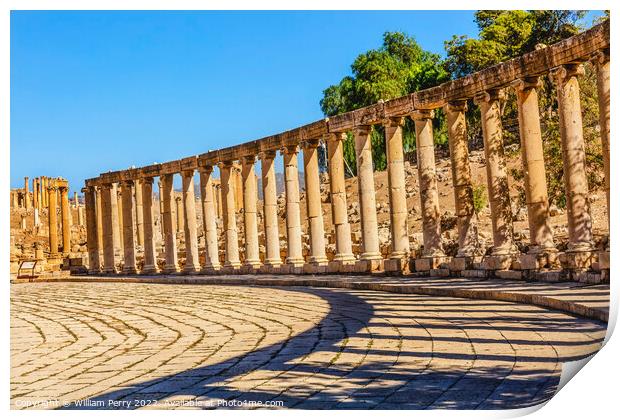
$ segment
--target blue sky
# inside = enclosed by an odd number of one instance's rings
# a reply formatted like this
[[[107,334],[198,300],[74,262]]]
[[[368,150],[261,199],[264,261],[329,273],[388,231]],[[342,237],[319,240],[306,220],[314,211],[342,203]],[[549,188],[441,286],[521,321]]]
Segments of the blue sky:
[[[322,117],[319,104],[323,89],[350,73],[350,65],[357,55],[369,49],[379,47],[384,31],[404,31],[415,37],[423,48],[443,55],[443,42],[454,34],[477,35],[472,11],[328,12],[113,12],[13,11],[11,17],[11,187],[22,187],[24,176],[62,176],[68,179],[72,188],[80,190],[84,180],[103,172],[176,159],[277,133]]]

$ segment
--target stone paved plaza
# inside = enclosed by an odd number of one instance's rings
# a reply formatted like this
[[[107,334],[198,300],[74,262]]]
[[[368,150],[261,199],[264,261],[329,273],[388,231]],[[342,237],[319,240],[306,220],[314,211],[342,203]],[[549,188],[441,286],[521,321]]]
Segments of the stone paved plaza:
[[[531,305],[496,301],[328,288],[102,283],[32,283],[11,285],[11,407],[16,408],[80,408],[87,403],[89,408],[135,408],[152,401],[148,408],[214,408],[229,400],[229,406],[260,401],[271,407],[296,408],[374,408],[397,409],[454,408],[464,409],[517,408],[539,403],[553,397],[564,361],[579,359],[598,350],[605,334],[606,324]]]

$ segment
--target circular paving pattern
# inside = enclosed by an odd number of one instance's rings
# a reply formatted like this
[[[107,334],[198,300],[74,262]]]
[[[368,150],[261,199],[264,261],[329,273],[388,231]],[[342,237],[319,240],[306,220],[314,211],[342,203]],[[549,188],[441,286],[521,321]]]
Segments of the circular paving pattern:
[[[13,284],[11,288],[11,404],[13,408],[262,408],[363,408],[406,409],[442,408],[477,409],[526,407],[553,397],[561,371],[562,361],[575,360],[597,351],[605,334],[605,324],[523,304],[365,291],[298,287],[276,288],[224,286],[87,283]]]

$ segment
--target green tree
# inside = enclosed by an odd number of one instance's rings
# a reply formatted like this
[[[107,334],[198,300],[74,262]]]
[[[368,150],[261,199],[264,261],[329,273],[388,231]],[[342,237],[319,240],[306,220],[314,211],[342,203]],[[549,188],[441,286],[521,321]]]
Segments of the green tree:
[[[330,86],[323,91],[323,97],[320,102],[323,113],[328,117],[373,104],[382,99],[386,100],[402,96],[412,92],[437,85],[449,79],[448,75],[439,56],[422,49],[414,39],[401,32],[386,32],[383,37],[383,43],[380,48],[371,50],[359,55],[351,65],[352,75],[344,77],[339,84]],[[373,163],[376,170],[383,170],[386,166],[385,144],[382,127],[376,126],[371,133],[371,140],[373,151]],[[349,170],[349,175],[355,175],[355,149],[352,135],[348,134],[344,147],[344,154]],[[413,124],[407,123],[404,128],[404,145],[406,152],[414,149]],[[440,112],[436,122],[438,131],[445,130],[445,121],[442,125],[442,116]],[[446,136],[439,133],[440,144],[445,143]]]

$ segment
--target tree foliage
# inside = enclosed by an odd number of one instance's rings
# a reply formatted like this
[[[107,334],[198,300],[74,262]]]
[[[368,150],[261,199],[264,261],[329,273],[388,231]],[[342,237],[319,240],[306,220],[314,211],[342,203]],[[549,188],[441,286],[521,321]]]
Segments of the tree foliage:
[[[569,37],[583,30],[578,23],[585,15],[585,11],[565,10],[524,10],[494,11],[481,10],[474,13],[479,32],[476,39],[457,34],[445,43],[446,59],[442,61],[438,55],[423,50],[414,39],[401,32],[385,32],[381,47],[359,55],[351,66],[352,74],[324,90],[320,106],[325,115],[330,116],[349,111],[440,84],[450,79],[459,78]],[[565,203],[564,188],[562,182],[563,171],[557,109],[557,91],[549,78],[543,77],[539,95],[542,130],[546,162],[550,201],[560,206]],[[600,185],[601,162],[600,137],[598,130],[598,108],[596,100],[596,78],[590,65],[586,65],[586,75],[580,79],[582,93],[581,97],[589,181],[592,188]],[[519,153],[518,113],[514,89],[507,89],[502,118],[505,145],[514,144],[513,153]],[[470,99],[467,114],[467,131],[470,147],[479,148],[483,146],[479,109]],[[376,170],[384,170],[386,165],[385,144],[382,127],[374,127],[372,133],[373,162]],[[436,110],[434,122],[434,141],[439,147],[447,145],[446,123],[442,110]],[[355,151],[353,136],[349,133],[343,149],[350,176],[355,174]],[[415,150],[414,123],[407,119],[403,131],[403,145],[406,152]],[[518,180],[523,177],[522,171],[516,170],[511,174]],[[608,12],[602,19],[610,18]],[[521,200],[525,199],[522,191]]]
[[[383,43],[381,47],[359,55],[351,65],[352,75],[344,77],[339,84],[330,86],[323,91],[323,97],[320,102],[323,113],[328,117],[373,104],[382,99],[386,100],[402,96],[415,91],[434,86],[448,80],[448,75],[439,56],[422,49],[414,39],[400,32],[386,32],[383,37]],[[373,151],[373,162],[376,170],[383,170],[386,166],[385,144],[381,127],[374,127],[371,133],[371,140]],[[355,149],[353,137],[350,133],[344,145],[344,155],[351,172],[355,172]],[[412,124],[407,124],[404,131],[405,149],[410,151],[414,146]]]

